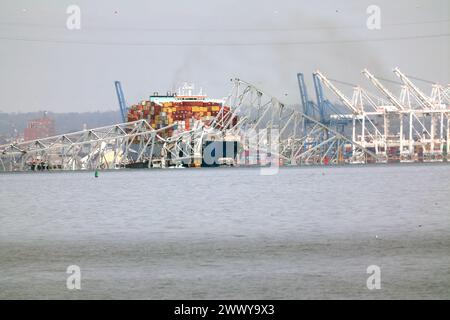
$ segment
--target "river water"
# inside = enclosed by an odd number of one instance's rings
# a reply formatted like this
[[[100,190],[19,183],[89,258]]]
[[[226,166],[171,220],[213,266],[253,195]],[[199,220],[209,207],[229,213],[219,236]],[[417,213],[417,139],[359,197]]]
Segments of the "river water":
[[[259,169],[191,169],[135,170],[101,172],[98,179],[92,172],[17,173],[0,175],[0,299],[7,299],[271,299],[450,299],[450,166],[445,164],[433,165],[409,165],[287,168],[272,176],[261,175]],[[66,288],[67,268],[71,265],[79,266],[81,273],[81,290],[70,290]],[[369,290],[366,285],[367,267],[377,265],[381,272],[381,289]]]

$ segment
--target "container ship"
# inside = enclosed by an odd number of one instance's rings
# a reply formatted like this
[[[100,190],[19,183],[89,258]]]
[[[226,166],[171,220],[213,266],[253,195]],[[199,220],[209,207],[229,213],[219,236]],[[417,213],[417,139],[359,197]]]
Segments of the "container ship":
[[[218,116],[223,107],[223,111],[220,116],[226,118],[230,111],[229,107],[224,105],[225,101],[222,99],[211,99],[201,91],[197,94],[193,94],[194,86],[186,83],[176,93],[168,92],[163,96],[157,92],[150,96],[148,100],[141,101],[141,103],[133,105],[129,108],[127,118],[129,122],[144,119],[155,129],[160,129],[175,124],[172,128],[166,130],[162,134],[166,136],[171,136],[175,130],[182,131],[188,131],[192,129],[196,122],[200,122],[207,127],[211,125],[212,121]],[[234,118],[232,125],[237,122],[237,118]]]
[[[226,106],[224,99],[216,99],[210,98],[200,90],[199,94],[194,94],[194,86],[186,83],[176,93],[168,92],[164,96],[155,91],[149,98],[150,99],[142,101],[138,104],[133,105],[128,109],[127,120],[130,122],[144,119],[155,129],[168,128],[158,133],[161,137],[166,138],[181,132],[193,130],[200,127],[210,128],[215,118],[215,128],[220,130],[215,130],[209,131],[219,133],[221,128],[220,124],[226,123],[231,127],[237,124],[238,119],[237,115],[232,118],[230,107]],[[228,163],[233,163],[237,152],[237,141],[228,141],[228,138],[218,136],[214,134],[208,134],[203,143],[203,148],[213,144],[216,150],[221,150],[216,154],[225,154],[227,149],[232,150],[233,156],[231,158],[216,159],[215,165],[222,161]],[[201,164],[195,159],[195,166],[211,166],[201,159]],[[154,150],[154,157],[160,156],[161,150],[157,146]],[[133,167],[148,166],[145,162],[144,164],[134,163],[127,167]],[[161,162],[171,161],[165,157],[161,157]],[[133,143],[139,143],[140,139],[135,139]],[[232,121],[228,121],[231,117]]]

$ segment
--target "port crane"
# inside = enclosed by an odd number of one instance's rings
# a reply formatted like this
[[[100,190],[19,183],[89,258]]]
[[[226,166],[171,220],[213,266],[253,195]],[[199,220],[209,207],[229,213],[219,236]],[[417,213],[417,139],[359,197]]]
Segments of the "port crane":
[[[362,74],[366,76],[377,89],[379,89],[398,110],[405,110],[404,106],[401,103],[398,99],[398,98],[393,95],[368,69],[363,69]]]
[[[121,117],[121,119],[123,123],[127,122],[127,118],[128,108],[126,103],[125,100],[122,88],[121,83],[120,81],[115,81],[115,87],[118,100],[120,109]]]
[[[316,102],[309,100],[309,97],[303,73],[298,73],[297,76],[301,100],[301,105],[304,114],[317,120],[325,125],[335,127],[339,132],[343,133],[345,129],[345,126],[351,123],[351,119],[346,118],[324,95],[322,83],[319,77],[314,72],[312,75],[316,100]],[[306,121],[302,126],[304,131],[308,122]]]
[[[444,147],[447,141],[446,151],[448,157],[449,137],[449,127],[450,123],[448,115],[448,108],[445,104],[443,98],[445,94],[444,88],[438,84],[433,84],[431,95],[431,97],[429,97],[422,92],[409,78],[397,67],[393,69],[394,74],[398,77],[412,94],[420,106],[419,110],[414,110],[413,112],[418,114],[417,117],[422,117],[424,121],[420,121],[423,127],[427,118],[429,118],[429,130],[425,130],[428,136],[426,137],[421,137],[420,141],[422,145],[424,159],[427,161],[441,160],[444,155]],[[447,137],[445,137],[445,128],[447,131]],[[439,128],[439,134],[436,133]],[[444,121],[446,117],[448,121]]]
[[[400,161],[412,161],[414,150],[414,140],[413,131],[421,142],[426,140],[425,134],[431,135],[418,114],[411,107],[411,103],[409,98],[407,105],[406,105],[400,101],[405,101],[404,97],[410,90],[405,84],[402,88],[402,94],[403,98],[399,99],[382,84],[368,69],[362,70],[362,74],[366,76],[374,86],[382,92],[393,105],[386,108],[394,112],[394,114],[398,114],[399,118],[399,139]],[[408,139],[405,140],[404,133],[404,117],[408,116],[408,126],[409,130]],[[416,129],[416,123],[418,123],[421,127],[420,131]]]
[[[335,86],[321,71],[317,70],[315,74],[326,87],[332,91],[351,112],[350,116],[352,123],[352,140],[356,142],[357,140],[362,146],[373,148],[378,156],[377,159],[381,162],[385,162],[386,160],[387,138],[389,125],[389,120],[384,110],[380,110],[377,105],[364,89],[359,86],[355,86],[352,98],[350,99]],[[384,117],[383,134],[376,124],[375,121],[378,116]],[[360,127],[360,134],[357,136],[358,126]],[[372,110],[365,110],[368,106],[372,107]],[[358,156],[353,152],[354,156]]]
[[[409,79],[406,75],[402,73],[398,67],[395,67],[393,71],[395,75],[399,77],[402,82],[406,85],[417,99],[420,104],[427,108],[434,109],[435,107],[427,96]]]
[[[320,110],[316,104],[313,101],[309,100],[309,98],[305,81],[303,73],[298,73],[297,76],[298,84],[300,93],[302,108],[303,113],[311,117],[315,118],[315,114],[317,110],[319,113],[319,120],[322,121],[323,119],[323,110]]]
[[[321,80],[317,75],[318,74],[313,73],[313,80],[316,96],[316,100],[320,110],[324,110],[322,112],[324,116],[322,123],[326,124],[332,127],[336,127],[337,130],[341,133],[343,133],[345,129],[345,126],[351,123],[351,119],[345,116],[325,97]],[[327,123],[325,123],[325,117],[329,118]],[[327,114],[326,110],[330,110],[331,112]]]

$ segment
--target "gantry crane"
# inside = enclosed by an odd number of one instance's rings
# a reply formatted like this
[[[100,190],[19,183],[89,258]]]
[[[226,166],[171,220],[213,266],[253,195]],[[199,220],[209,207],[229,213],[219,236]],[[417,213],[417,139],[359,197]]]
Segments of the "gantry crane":
[[[127,118],[128,108],[126,104],[122,88],[120,81],[115,81],[115,87],[118,100],[120,109],[121,117],[123,123],[127,122]]]

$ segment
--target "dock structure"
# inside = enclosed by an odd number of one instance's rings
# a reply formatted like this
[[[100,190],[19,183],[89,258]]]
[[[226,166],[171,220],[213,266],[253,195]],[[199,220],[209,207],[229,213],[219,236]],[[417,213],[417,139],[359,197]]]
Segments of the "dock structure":
[[[399,96],[389,90],[367,68],[361,72],[382,96],[375,95],[358,85],[353,86],[353,97],[348,97],[321,71],[316,71],[313,76],[315,85],[320,84],[320,100],[324,100],[321,84],[334,95],[348,112],[334,114],[326,110],[327,106],[336,110],[329,101],[316,103],[323,108],[317,117],[310,112],[287,105],[253,85],[240,79],[232,79],[232,86],[223,106],[208,123],[193,119],[192,126],[178,127],[176,123],[155,129],[144,119],[29,141],[18,142],[0,146],[0,171],[55,170],[90,170],[146,167],[144,168],[223,165],[244,166],[277,164],[289,166],[355,164],[399,162],[440,162],[449,161],[450,137],[450,87],[433,82],[430,94],[426,94],[396,67],[393,72],[399,79]],[[301,91],[305,93],[306,89],[302,81]],[[306,95],[303,104],[309,104]],[[343,123],[347,124],[345,128],[340,127]]]
[[[449,160],[450,134],[450,125],[449,121],[450,109],[450,86],[444,86],[434,82],[431,87],[431,92],[428,96],[414,84],[398,67],[392,71],[400,80],[400,93],[398,97],[389,91],[369,70],[365,69],[362,72],[376,89],[381,93],[381,97],[372,94],[360,86],[354,86],[352,99],[347,97],[321,72],[317,71],[317,75],[325,85],[341,102],[350,112],[346,117],[352,120],[351,139],[376,153],[379,162],[440,162]]]

